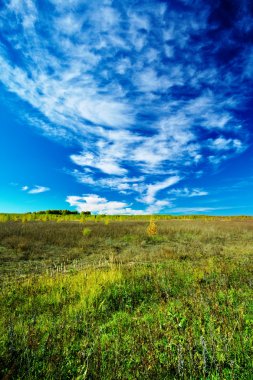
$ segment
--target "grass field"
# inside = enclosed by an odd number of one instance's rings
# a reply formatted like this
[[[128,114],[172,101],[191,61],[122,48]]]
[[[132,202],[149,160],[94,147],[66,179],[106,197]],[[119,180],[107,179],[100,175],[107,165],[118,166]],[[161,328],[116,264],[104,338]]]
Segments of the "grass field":
[[[253,218],[192,218],[186,219],[156,218],[157,233],[150,237],[147,232],[148,218],[102,218],[97,221],[91,218],[76,220],[55,220],[37,221],[16,216],[0,223],[0,274],[1,278],[0,321],[0,379],[102,379],[106,380],[127,379],[253,379]]]

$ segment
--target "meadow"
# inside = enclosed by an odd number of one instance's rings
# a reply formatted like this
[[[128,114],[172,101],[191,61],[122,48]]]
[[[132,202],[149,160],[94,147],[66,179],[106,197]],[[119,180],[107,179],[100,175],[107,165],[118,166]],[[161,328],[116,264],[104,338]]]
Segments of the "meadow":
[[[153,217],[155,227],[153,231],[148,230],[150,217],[98,216],[68,215],[64,216],[42,215],[2,215],[0,217],[0,378],[33,380],[40,379],[102,379],[106,380],[165,379],[236,379],[253,380],[253,218],[241,217],[183,217],[161,216]]]

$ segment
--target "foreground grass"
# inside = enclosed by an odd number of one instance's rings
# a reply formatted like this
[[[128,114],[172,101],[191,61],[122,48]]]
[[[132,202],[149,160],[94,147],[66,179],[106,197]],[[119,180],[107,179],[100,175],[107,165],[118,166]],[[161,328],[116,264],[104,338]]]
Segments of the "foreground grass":
[[[0,360],[1,376],[6,379],[196,379],[253,379],[253,266],[252,262],[253,244],[253,224],[249,222],[233,222],[223,223],[215,221],[205,223],[198,221],[165,221],[158,224],[159,235],[152,238],[146,236],[147,222],[131,222],[84,225],[92,231],[87,237],[82,234],[83,225],[42,223],[37,230],[38,224],[3,223],[0,231],[2,252],[5,258],[2,263],[3,282],[0,304]],[[61,272],[48,270],[61,250],[66,251],[60,259],[70,262]],[[30,259],[26,260],[24,250],[19,251],[17,239],[30,237]],[[86,265],[76,266],[71,265],[73,249],[81,255],[77,259]],[[33,275],[33,261],[42,263],[39,274]],[[11,249],[8,245],[10,240],[15,238],[17,242]],[[37,246],[44,241],[45,245],[44,254]],[[10,272],[17,277],[10,281]],[[8,267],[8,277],[4,269],[5,263]],[[19,265],[19,273],[15,272],[14,267]]]

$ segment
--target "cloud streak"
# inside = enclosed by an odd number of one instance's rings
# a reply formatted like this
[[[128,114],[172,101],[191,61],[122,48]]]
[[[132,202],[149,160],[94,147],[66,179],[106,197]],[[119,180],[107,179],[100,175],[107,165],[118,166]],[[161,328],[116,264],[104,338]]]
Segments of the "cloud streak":
[[[153,204],[155,201],[155,197],[158,192],[172,186],[178,182],[179,182],[181,178],[178,176],[174,176],[170,178],[169,178],[162,182],[158,182],[154,184],[151,184],[147,185],[147,188],[145,196],[141,199],[144,203]]]
[[[194,188],[195,189],[191,189],[184,187],[186,188],[177,188],[172,190],[168,192],[170,196],[171,195],[175,195],[177,197],[185,197],[189,198],[193,197],[206,196],[208,195],[208,192],[202,189]]]
[[[29,186],[24,186],[20,189],[23,191],[27,192],[29,194],[38,194],[43,193],[51,190],[50,189],[49,187],[35,185],[31,188],[27,187]]]

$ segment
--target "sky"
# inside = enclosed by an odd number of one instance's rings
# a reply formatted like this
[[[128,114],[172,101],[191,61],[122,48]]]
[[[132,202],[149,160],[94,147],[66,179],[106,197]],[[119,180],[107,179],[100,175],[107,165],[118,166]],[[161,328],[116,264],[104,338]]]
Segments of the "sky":
[[[253,215],[253,127],[253,4],[251,0],[88,0],[0,0],[0,212],[24,212],[51,209],[67,209],[104,214],[150,214],[157,213],[174,214]]]

